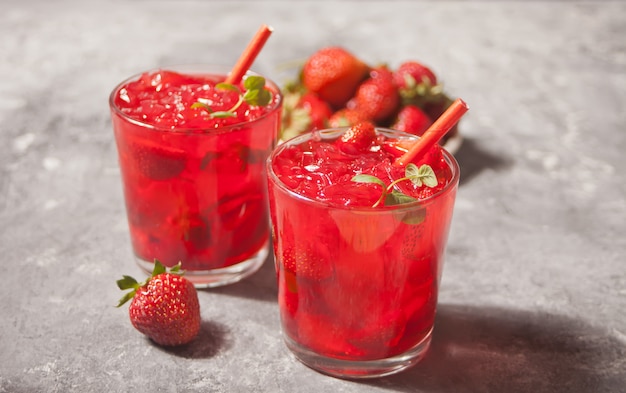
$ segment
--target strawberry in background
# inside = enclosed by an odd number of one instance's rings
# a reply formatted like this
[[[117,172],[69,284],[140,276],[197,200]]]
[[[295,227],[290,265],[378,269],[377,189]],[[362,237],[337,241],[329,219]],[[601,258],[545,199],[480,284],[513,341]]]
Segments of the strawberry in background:
[[[366,64],[346,50],[339,47],[328,47],[320,50],[313,54],[306,62],[303,67],[302,74],[302,83],[308,91],[314,92],[323,100],[335,109],[343,107],[346,103],[354,94],[358,86],[367,75],[369,68]]]
[[[405,90],[406,95],[410,94],[409,91],[414,91],[416,95],[422,95],[431,88],[437,85],[437,79],[435,75],[429,68],[422,64],[415,61],[406,61],[400,65],[394,74],[394,81],[400,90]]]
[[[289,84],[284,88],[283,121],[281,139],[286,140],[305,132],[317,129],[323,129],[329,126],[328,120],[335,110],[344,106],[347,101],[352,97],[362,80],[366,78],[369,70],[368,66],[345,49],[338,47],[327,47],[318,51],[308,58],[301,70],[299,80]]]
[[[361,113],[364,119],[373,121],[377,123],[382,123],[396,112],[400,104],[400,98],[398,88],[394,81],[393,73],[385,66],[380,66],[373,69],[369,74],[369,78],[364,81],[359,85],[355,94],[346,104],[346,108],[355,110]]]
[[[369,65],[350,52],[340,47],[334,46],[319,49],[307,59],[299,71],[298,78],[284,86],[283,121],[280,137],[283,141],[312,130],[334,127],[348,127],[363,121],[369,121],[378,127],[391,128],[418,135],[422,134],[452,103],[453,99],[446,95],[436,75],[431,68],[415,60],[404,60],[395,70],[386,64]],[[458,132],[457,124],[440,143],[443,143]]]
[[[419,107],[415,105],[409,104],[402,107],[390,128],[420,136],[424,133],[433,122],[431,118]]]
[[[329,118],[332,116],[333,112],[329,104],[323,100],[315,93],[295,87],[296,90],[289,92],[285,91],[284,96],[282,122],[281,139],[286,140],[308,131],[326,128],[329,126]]]

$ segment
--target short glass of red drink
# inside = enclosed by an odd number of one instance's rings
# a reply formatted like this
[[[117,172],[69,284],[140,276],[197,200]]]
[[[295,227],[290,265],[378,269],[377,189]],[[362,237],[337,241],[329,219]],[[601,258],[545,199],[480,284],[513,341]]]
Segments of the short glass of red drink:
[[[227,67],[203,66],[187,66],[152,70],[132,77],[118,85],[110,95],[110,107],[119,160],[132,247],[138,264],[147,272],[151,272],[155,258],[168,267],[181,262],[186,275],[197,287],[214,287],[238,281],[256,271],[263,263],[269,253],[269,220],[267,212],[267,191],[265,177],[265,161],[275,146],[281,118],[281,96],[279,88],[267,79],[263,90],[271,95],[268,103],[255,105],[241,99],[246,91],[243,82],[234,88],[215,87],[217,83],[224,81],[228,72]],[[248,78],[257,74],[247,73],[243,80]]]
[[[421,166],[427,163],[436,179],[429,187],[404,180],[407,169],[393,165],[394,160],[405,152],[405,146],[417,137],[397,131],[379,128],[373,141],[363,150],[345,148],[347,129],[329,129],[298,136],[277,147],[268,160],[269,197],[273,242],[278,283],[278,298],[283,336],[287,346],[300,362],[320,372],[342,378],[370,378],[393,374],[414,365],[425,355],[431,340],[444,255],[459,179],[459,167],[454,157],[438,145],[414,162],[416,171],[423,174]]]

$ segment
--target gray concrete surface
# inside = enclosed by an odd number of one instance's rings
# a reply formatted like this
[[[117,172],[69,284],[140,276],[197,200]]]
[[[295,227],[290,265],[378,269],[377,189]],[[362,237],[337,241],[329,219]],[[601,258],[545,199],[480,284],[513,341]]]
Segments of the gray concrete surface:
[[[480,2],[458,1],[434,2],[289,2],[111,1],[103,2],[2,0],[0,12],[0,392],[456,392],[626,392],[626,140],[626,4],[619,2]],[[234,286],[199,293],[204,324],[200,338],[190,347],[167,351],[155,346],[133,329],[124,311],[114,307],[120,295],[114,281],[122,274],[141,274],[132,260],[107,100],[108,93],[119,80],[144,69],[179,63],[232,63],[261,23],[271,24],[276,30],[253,68],[282,83],[286,77],[279,66],[304,58],[320,47],[333,44],[344,46],[370,63],[385,61],[394,66],[410,58],[426,62],[439,74],[448,92],[465,99],[472,108],[460,125],[465,141],[457,155],[463,172],[449,244],[433,347],[421,365],[397,376],[366,382],[350,382],[323,376],[296,362],[286,351],[281,340],[271,259],[256,275]]]

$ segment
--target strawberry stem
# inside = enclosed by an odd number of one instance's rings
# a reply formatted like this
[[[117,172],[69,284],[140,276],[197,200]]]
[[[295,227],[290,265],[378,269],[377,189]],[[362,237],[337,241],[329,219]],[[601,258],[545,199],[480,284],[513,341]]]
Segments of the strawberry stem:
[[[134,278],[125,274],[123,277],[116,282],[118,287],[122,290],[132,289],[128,292],[119,300],[117,307],[121,306],[134,297],[138,289],[146,285],[154,277],[160,274],[168,272],[168,270],[159,260],[155,259],[153,271],[150,277],[140,283]],[[169,269],[169,273],[182,275],[185,272],[181,270],[181,261],[178,264]]]

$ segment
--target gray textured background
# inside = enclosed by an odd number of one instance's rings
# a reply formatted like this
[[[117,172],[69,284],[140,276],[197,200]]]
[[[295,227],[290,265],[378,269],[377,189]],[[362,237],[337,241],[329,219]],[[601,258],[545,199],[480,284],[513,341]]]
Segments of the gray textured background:
[[[0,392],[252,392],[626,392],[626,141],[626,4],[619,2],[480,2],[458,1],[434,2],[290,2],[110,1],[104,2],[3,0],[0,4],[0,338]],[[394,66],[407,59],[422,60],[437,72],[450,94],[464,98],[472,108],[460,125],[465,141],[457,155],[463,171],[449,244],[433,346],[423,364],[402,374],[369,382],[350,382],[323,376],[297,363],[286,351],[280,337],[272,260],[244,283],[199,293],[204,323],[201,336],[191,347],[167,351],[154,346],[131,327],[125,311],[113,307],[121,294],[114,282],[123,274],[140,275],[132,259],[106,97],[117,82],[144,69],[180,63],[233,63],[261,22],[276,29],[253,68],[281,83],[291,75],[280,67],[303,59],[321,46],[342,45],[370,63],[386,62]]]

